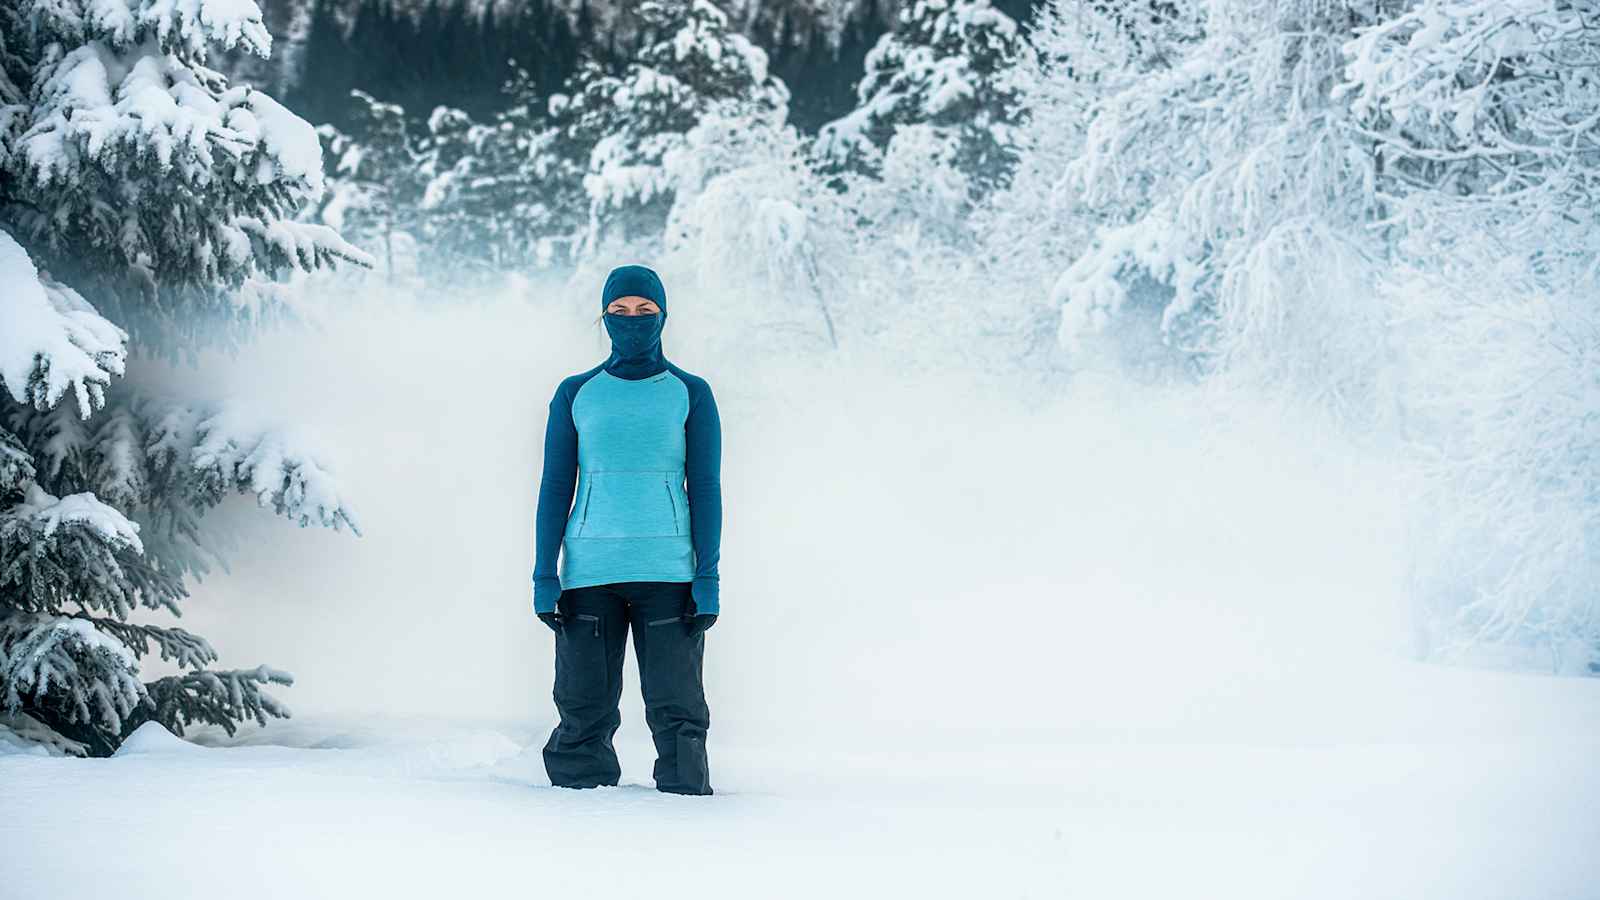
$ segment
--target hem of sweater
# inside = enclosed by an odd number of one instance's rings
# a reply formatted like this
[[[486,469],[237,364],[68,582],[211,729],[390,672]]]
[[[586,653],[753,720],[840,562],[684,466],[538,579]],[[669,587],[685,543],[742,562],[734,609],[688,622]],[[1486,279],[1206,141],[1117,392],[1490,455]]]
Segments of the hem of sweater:
[[[693,577],[676,574],[665,575],[660,573],[624,573],[620,574],[609,574],[602,576],[592,576],[561,580],[562,589],[569,589],[622,582],[645,581],[684,583],[693,583]]]

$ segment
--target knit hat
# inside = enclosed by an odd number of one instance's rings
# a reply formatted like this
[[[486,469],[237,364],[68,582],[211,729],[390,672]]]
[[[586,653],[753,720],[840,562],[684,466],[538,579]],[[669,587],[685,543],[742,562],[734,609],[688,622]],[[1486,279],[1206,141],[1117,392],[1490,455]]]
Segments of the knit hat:
[[[661,311],[664,318],[667,308],[666,293],[658,274],[648,267],[634,264],[615,267],[607,277],[602,292],[602,311],[606,309],[612,301],[620,297],[631,296],[645,297],[653,301]]]

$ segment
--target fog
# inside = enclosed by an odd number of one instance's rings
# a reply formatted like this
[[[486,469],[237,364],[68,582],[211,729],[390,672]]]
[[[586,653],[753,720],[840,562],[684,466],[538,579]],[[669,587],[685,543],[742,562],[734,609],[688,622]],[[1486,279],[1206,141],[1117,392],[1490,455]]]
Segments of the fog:
[[[899,736],[1037,735],[1040,739],[1318,741],[1576,727],[1569,712],[1483,698],[1516,679],[1414,662],[1406,575],[1409,482],[1382,441],[1345,438],[1313,416],[1211,387],[1139,385],[1089,372],[1055,388],[1023,376],[982,376],[948,366],[892,334],[836,352],[750,352],[749,320],[717,320],[729,299],[670,293],[666,355],[712,383],[724,426],[723,616],[708,637],[705,679],[719,741],[818,741],[841,749]],[[297,714],[437,717],[551,725],[552,635],[531,613],[532,530],[547,402],[559,379],[603,360],[608,345],[596,321],[598,288],[577,280],[522,288],[478,303],[439,305],[330,290],[316,327],[271,330],[237,356],[217,354],[167,373],[165,388],[211,402],[237,402],[317,434],[357,513],[361,536],[293,526],[239,497],[212,514],[237,540],[229,571],[212,573],[184,605],[183,626],[208,636],[231,667],[267,663],[294,673],[296,685],[276,692]],[[621,741],[645,740],[630,646]]]

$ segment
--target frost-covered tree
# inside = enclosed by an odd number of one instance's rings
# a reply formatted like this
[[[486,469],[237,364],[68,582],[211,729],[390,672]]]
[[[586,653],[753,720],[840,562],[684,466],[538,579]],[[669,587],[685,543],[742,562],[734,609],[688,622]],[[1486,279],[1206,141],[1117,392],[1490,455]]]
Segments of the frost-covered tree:
[[[728,26],[727,15],[707,0],[645,0],[637,9],[643,40],[641,48],[618,76],[591,60],[582,65],[564,92],[550,97],[551,131],[548,147],[566,162],[551,169],[556,179],[579,175],[588,215],[578,253],[593,254],[604,244],[658,240],[672,201],[671,185],[662,162],[668,152],[683,145],[687,133],[709,113],[785,120],[789,93],[787,87],[768,72],[766,54]],[[555,190],[574,193],[571,183]]]
[[[792,352],[797,348],[853,352],[868,347],[919,347],[918,359],[986,367],[997,361],[1010,369],[1016,362],[1013,345],[1005,339],[1001,310],[1018,306],[1017,298],[992,291],[970,254],[955,248],[949,236],[924,233],[914,215],[903,220],[892,209],[895,195],[960,204],[962,192],[931,184],[920,159],[908,161],[903,172],[893,152],[882,178],[848,175],[862,182],[860,190],[837,191],[831,179],[812,168],[806,141],[790,126],[763,125],[746,118],[709,116],[687,134],[685,144],[663,160],[676,199],[665,230],[666,264],[692,281],[697,294],[739,297],[737,304],[719,309],[717,319],[747,350],[753,334],[773,352]],[[928,141],[930,154],[946,145]],[[897,153],[913,144],[897,141]]]
[[[682,145],[667,152],[662,161],[675,198],[664,232],[664,248],[673,267],[687,273],[705,289],[737,290],[751,300],[719,313],[719,318],[750,316],[763,326],[742,331],[783,342],[785,349],[807,344],[838,348],[835,299],[852,289],[848,261],[863,255],[851,229],[848,209],[807,164],[803,139],[792,125],[775,121],[710,114],[688,132]],[[739,330],[736,323],[729,323],[729,332]]]
[[[507,271],[541,268],[550,264],[557,243],[569,239],[586,219],[587,204],[574,196],[568,209],[560,209],[560,182],[549,173],[562,164],[553,150],[553,132],[539,129],[526,104],[516,104],[487,123],[474,122],[465,112],[440,106],[430,116],[420,150],[419,172],[426,182],[419,209],[426,275],[459,286],[474,287]],[[508,87],[515,92],[533,89],[520,86],[527,76],[519,72]]]
[[[509,113],[492,125],[476,122],[463,110],[439,106],[422,121],[411,116],[402,107],[352,90],[355,106],[348,131],[325,124],[317,129],[332,163],[329,193],[317,215],[320,220],[377,249],[382,269],[392,285],[404,280],[415,286],[426,284],[430,292],[480,286],[485,276],[526,263],[526,236],[536,231],[540,219],[524,204],[537,180],[529,180],[530,136]]]
[[[909,140],[946,144],[940,164],[963,177],[965,190],[974,200],[1007,182],[1015,162],[1015,132],[1021,118],[1013,76],[1015,67],[1030,53],[1015,20],[991,6],[989,0],[917,0],[902,7],[894,30],[884,35],[867,55],[864,74],[857,86],[858,108],[821,128],[814,149],[823,170],[880,174],[898,129],[907,126],[928,126]]]
[[[384,276],[393,284],[400,271],[414,269],[418,210],[425,187],[420,164],[420,137],[401,106],[379,100],[362,90],[351,91],[353,109],[348,131],[324,124],[316,130],[331,163],[328,185],[316,214],[321,221],[364,246],[374,248]]]
[[[284,304],[271,280],[340,260],[370,265],[369,258],[329,228],[292,219],[323,188],[320,152],[313,129],[261,92],[234,86],[203,64],[212,46],[268,52],[259,10],[249,1],[200,5],[119,0],[23,0],[0,9],[0,282],[6,293],[0,312],[0,696],[0,712],[28,714],[95,755],[111,752],[136,725],[153,719],[180,733],[185,723],[208,722],[233,730],[240,721],[287,713],[263,688],[290,678],[271,668],[212,670],[217,655],[205,640],[181,629],[132,621],[140,608],[177,613],[188,575],[205,572],[217,549],[199,525],[200,514],[230,492],[243,491],[300,523],[355,527],[332,478],[304,438],[226,410],[197,410],[111,382],[126,371],[130,336],[149,354],[179,355],[210,334],[231,342]],[[183,674],[142,682],[139,659],[152,651],[178,665]]]
[[[1124,315],[1153,307],[1160,341],[1207,372],[1251,379],[1257,386],[1312,400],[1341,415],[1366,419],[1383,415],[1386,356],[1383,312],[1375,301],[1374,276],[1389,244],[1370,142],[1356,130],[1349,101],[1332,95],[1344,66],[1343,46],[1358,25],[1374,20],[1375,7],[1341,0],[1216,0],[1179,4],[1179,32],[1195,38],[1174,41],[1172,23],[1135,19],[1132,33],[1144,46],[1164,51],[1157,62],[1146,52],[1128,58],[1132,70],[1102,70],[1088,111],[1081,152],[1065,168],[1066,189],[1107,214],[1090,247],[1060,275],[1053,294],[1062,304],[1062,340],[1073,350]],[[1070,57],[1085,44],[1073,6],[1055,7],[1059,22],[1041,38],[1066,44],[1041,50],[1054,58]]]
[[[1192,9],[1161,0],[1127,3],[1110,0],[1046,0],[1036,11],[1027,33],[1034,52],[1019,57],[1013,77],[1023,122],[1014,132],[1017,166],[1009,183],[974,211],[972,222],[991,278],[1018,296],[1034,297],[1089,246],[1095,223],[1124,213],[1086,202],[1064,173],[1082,153],[1090,109],[1097,100],[1126,88],[1126,82],[1163,73],[1199,35]],[[1058,309],[1043,297],[1027,313],[1037,350],[1054,344]]]
[[[1385,192],[1410,233],[1426,233],[1432,241],[1493,230],[1498,238],[1525,248],[1542,242],[1548,228],[1589,227],[1600,200],[1600,122],[1594,117],[1600,80],[1594,70],[1600,58],[1599,12],[1589,4],[1480,0],[1421,0],[1380,21],[1358,27],[1344,46],[1348,62],[1336,94],[1350,98],[1362,133],[1385,164]],[[1590,244],[1557,247],[1558,252],[1588,254]]]
[[[1415,586],[1424,651],[1449,656],[1491,643],[1535,650],[1565,671],[1593,668],[1600,643],[1600,519],[1594,461],[1600,452],[1599,316],[1595,311],[1600,243],[1600,50],[1593,10],[1577,4],[1443,0],[1365,4],[1311,0],[1217,0],[1175,4],[1174,28],[1088,2],[1053,3],[1036,32],[1042,67],[1063,77],[1024,81],[1034,123],[1054,119],[1081,147],[1028,142],[1023,172],[1062,171],[1065,203],[1103,215],[1092,240],[1056,283],[1070,347],[1154,312],[1156,333],[1218,374],[1236,374],[1356,418],[1385,417],[1407,438],[1425,475]]]
[[[1600,663],[1600,453],[1600,270],[1600,21],[1592,4],[1422,0],[1352,34],[1345,46],[1347,66],[1338,92],[1351,98],[1361,131],[1381,163],[1379,186],[1391,219],[1405,226],[1391,273],[1382,286],[1402,332],[1405,428],[1431,478],[1416,589],[1423,605],[1428,652],[1450,655],[1486,643],[1534,648],[1559,669],[1577,672]]]
[[[591,151],[603,133],[603,120],[584,114],[583,85],[599,84],[606,76],[604,68],[591,57],[584,57],[565,87],[580,93],[545,95],[530,73],[515,65],[502,90],[509,103],[488,122],[458,131],[466,145],[455,164],[438,172],[428,191],[435,208],[477,210],[473,228],[484,237],[478,248],[462,247],[461,252],[481,255],[487,263],[504,268],[542,268],[573,257],[588,228],[590,201],[583,185]]]

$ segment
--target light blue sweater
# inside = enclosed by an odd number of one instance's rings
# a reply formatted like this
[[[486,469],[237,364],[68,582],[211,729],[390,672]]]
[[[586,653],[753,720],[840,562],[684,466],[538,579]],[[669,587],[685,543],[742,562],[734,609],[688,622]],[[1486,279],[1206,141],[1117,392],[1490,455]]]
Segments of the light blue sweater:
[[[695,613],[719,613],[718,566],[722,515],[720,479],[721,434],[716,404],[706,381],[657,356],[659,370],[636,378],[639,372],[607,363],[562,380],[550,402],[535,530],[536,557],[533,578],[534,611],[552,612],[562,589],[626,581],[691,582]]]

